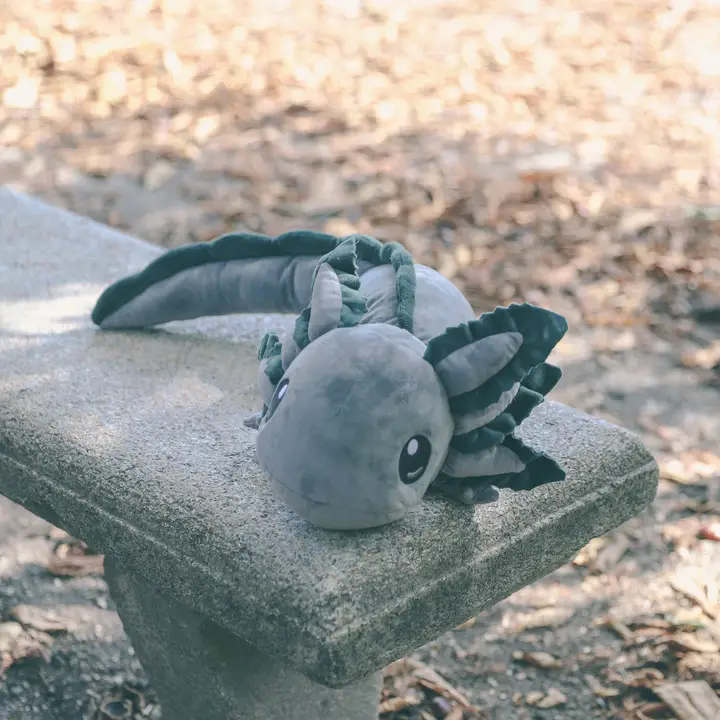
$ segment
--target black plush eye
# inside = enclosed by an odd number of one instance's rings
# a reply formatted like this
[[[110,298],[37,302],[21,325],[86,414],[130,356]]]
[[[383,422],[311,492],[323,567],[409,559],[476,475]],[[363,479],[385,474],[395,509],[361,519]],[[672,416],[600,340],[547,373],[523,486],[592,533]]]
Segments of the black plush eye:
[[[289,379],[284,378],[279,383],[274,393],[269,405],[264,419],[267,420],[271,417],[281,402],[287,391],[289,384]]]
[[[424,473],[429,463],[432,449],[429,441],[425,436],[417,435],[411,438],[405,445],[400,455],[399,464],[399,473],[401,481],[405,484],[410,484],[418,480]]]

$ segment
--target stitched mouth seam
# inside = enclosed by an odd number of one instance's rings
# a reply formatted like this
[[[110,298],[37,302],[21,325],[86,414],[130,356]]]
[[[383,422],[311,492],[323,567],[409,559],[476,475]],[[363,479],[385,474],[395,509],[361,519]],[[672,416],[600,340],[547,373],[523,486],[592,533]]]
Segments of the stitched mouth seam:
[[[345,511],[349,510],[348,508],[324,501],[316,500],[315,498],[298,493],[297,491],[277,479],[276,475],[266,470],[272,481],[294,494],[302,498],[327,507]],[[352,512],[358,513],[364,515],[373,515],[372,512],[353,509]],[[407,511],[409,508],[403,506],[403,510]]]

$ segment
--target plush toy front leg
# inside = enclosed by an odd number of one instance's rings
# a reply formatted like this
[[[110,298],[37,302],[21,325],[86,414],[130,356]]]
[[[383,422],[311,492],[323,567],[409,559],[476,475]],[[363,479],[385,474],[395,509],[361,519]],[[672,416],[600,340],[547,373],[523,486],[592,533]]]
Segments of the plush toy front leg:
[[[256,430],[259,428],[264,414],[263,411],[259,411],[250,415],[243,420],[243,423],[245,427]]]
[[[439,494],[461,503],[469,505],[482,504],[487,504],[495,501],[499,499],[499,490],[487,481],[479,481],[475,484],[471,483],[465,478],[452,478],[448,476],[444,476],[442,480],[434,482],[429,489],[432,493]]]

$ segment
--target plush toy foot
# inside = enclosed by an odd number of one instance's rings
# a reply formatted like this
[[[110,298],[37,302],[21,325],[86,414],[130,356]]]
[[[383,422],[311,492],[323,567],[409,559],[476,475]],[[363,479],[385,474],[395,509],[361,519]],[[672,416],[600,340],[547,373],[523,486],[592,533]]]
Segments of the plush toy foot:
[[[473,485],[468,484],[464,479],[449,478],[447,481],[435,486],[431,486],[434,491],[444,496],[459,502],[470,505],[491,503],[499,499],[499,491],[492,485],[485,483]]]
[[[262,412],[258,411],[258,412],[252,414],[245,418],[243,421],[244,426],[253,429],[257,430],[259,427],[263,416]]]

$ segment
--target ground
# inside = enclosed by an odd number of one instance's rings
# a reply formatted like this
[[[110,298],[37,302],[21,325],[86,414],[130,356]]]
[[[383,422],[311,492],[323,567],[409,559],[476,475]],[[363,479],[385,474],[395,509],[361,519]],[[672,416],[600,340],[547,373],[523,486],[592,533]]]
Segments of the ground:
[[[407,244],[418,261],[433,265],[463,288],[479,312],[515,300],[529,300],[566,313],[572,328],[554,356],[566,374],[554,398],[637,431],[662,464],[658,499],[646,513],[584,549],[575,561],[388,669],[382,718],[405,718],[707,718],[714,711],[684,715],[666,687],[683,680],[702,680],[698,692],[720,691],[720,346],[720,11],[716,0],[627,2],[551,0],[521,3],[423,2],[294,3],[209,0],[203,3],[156,1],[9,0],[0,10],[0,181],[167,247],[210,238],[239,226],[272,234],[297,226],[343,234],[358,231]],[[76,720],[81,717],[155,717],[157,712],[102,580],[101,564],[86,548],[4,500],[0,513],[0,720]]]

